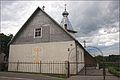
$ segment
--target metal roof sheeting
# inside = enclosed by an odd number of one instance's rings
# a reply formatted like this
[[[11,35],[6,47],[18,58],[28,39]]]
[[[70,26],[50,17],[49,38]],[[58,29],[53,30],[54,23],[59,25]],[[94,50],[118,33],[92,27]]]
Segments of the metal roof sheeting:
[[[72,30],[74,31],[72,26],[67,16],[63,16],[63,18],[60,24],[64,29],[64,25],[67,24],[67,29]]]

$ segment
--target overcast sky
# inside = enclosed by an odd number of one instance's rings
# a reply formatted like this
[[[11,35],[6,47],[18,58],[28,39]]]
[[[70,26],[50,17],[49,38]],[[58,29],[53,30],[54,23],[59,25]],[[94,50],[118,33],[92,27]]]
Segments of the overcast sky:
[[[77,32],[76,37],[80,42],[82,44],[83,44],[83,40],[86,40],[87,44],[85,45],[90,46],[95,46],[99,48],[103,51],[105,55],[112,54],[119,54],[119,49],[118,51],[119,45],[119,6],[119,2],[117,1],[45,1],[47,2],[43,1],[2,1],[1,4],[1,32],[6,34],[10,34],[10,33],[15,35],[25,22],[35,10],[38,6],[42,8],[43,4],[45,7],[45,12],[47,13],[54,19],[55,19],[59,24],[62,19],[62,13],[64,10],[64,4],[67,4],[67,10],[69,13],[69,19],[73,27],[78,33]]]

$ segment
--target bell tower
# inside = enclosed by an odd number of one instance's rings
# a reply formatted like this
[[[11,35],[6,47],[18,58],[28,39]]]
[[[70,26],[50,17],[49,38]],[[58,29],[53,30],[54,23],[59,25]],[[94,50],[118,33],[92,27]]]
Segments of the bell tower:
[[[75,33],[77,33],[77,31],[74,31],[72,26],[68,18],[69,13],[66,11],[66,3],[65,5],[65,9],[63,13],[62,12],[63,17],[61,22],[60,25],[73,36],[75,36]]]

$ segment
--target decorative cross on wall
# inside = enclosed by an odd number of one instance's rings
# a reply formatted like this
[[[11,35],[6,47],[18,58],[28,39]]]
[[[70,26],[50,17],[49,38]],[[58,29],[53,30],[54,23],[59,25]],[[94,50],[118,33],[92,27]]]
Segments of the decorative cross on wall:
[[[33,50],[37,53],[36,56],[35,62],[38,62],[36,63],[40,62],[40,60],[38,56],[38,52],[42,51],[41,50],[41,48],[37,48]]]

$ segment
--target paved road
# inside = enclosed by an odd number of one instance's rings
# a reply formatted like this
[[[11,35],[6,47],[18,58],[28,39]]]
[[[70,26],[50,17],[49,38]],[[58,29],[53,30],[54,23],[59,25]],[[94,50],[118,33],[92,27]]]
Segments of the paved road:
[[[103,75],[102,77],[103,73],[103,70],[96,69],[92,68],[94,69],[90,68],[88,68],[86,72],[86,77],[85,74],[84,76],[85,72],[84,70],[79,73],[79,75],[75,76],[73,76],[67,79],[68,80],[103,80]],[[120,78],[117,77],[112,75],[112,74],[109,73],[107,69],[106,70],[106,76],[105,80],[120,80]]]
[[[103,80],[103,77],[101,76],[84,76],[76,75],[78,76],[73,76],[67,79],[68,80]],[[106,76],[106,79],[104,80],[120,80],[120,78],[113,76]]]
[[[86,75],[93,76],[103,76],[103,70],[101,69],[102,70],[98,69],[97,69],[90,67],[89,66],[86,70]],[[83,69],[80,73],[79,71],[79,75],[85,75],[85,70]],[[110,73],[109,74],[108,69],[104,70],[106,71],[106,75],[112,76],[114,75]]]
[[[23,73],[19,73],[5,72],[0,72],[0,80],[64,80],[66,79],[57,78],[53,77],[45,76],[38,74],[31,74]]]
[[[103,76],[86,76],[82,75],[72,76],[70,78],[64,79],[52,77],[40,75],[41,74],[32,74],[22,73],[18,73],[4,72],[0,72],[0,80],[103,80]],[[120,80],[120,78],[116,77],[112,75],[110,76],[106,76],[106,79],[104,80]]]

